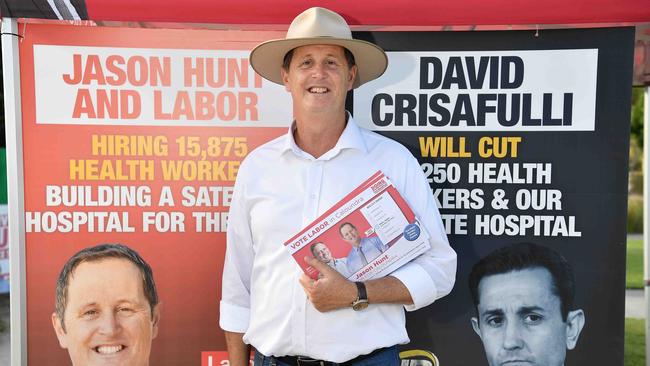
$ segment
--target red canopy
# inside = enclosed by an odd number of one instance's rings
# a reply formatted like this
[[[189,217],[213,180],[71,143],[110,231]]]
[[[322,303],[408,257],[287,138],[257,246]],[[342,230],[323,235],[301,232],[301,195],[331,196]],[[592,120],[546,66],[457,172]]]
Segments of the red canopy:
[[[228,2],[213,0],[0,0],[0,13],[3,17],[75,20],[87,20],[102,25],[111,25],[178,28],[183,27],[228,28],[261,28],[286,29],[294,16],[311,6],[323,6],[340,13],[355,30],[469,30],[583,27],[629,25],[637,26],[634,71],[634,85],[650,85],[650,0],[490,0],[453,0],[449,1],[405,0],[323,0],[319,1],[273,0],[241,0]]]
[[[3,17],[13,17],[63,19],[86,19],[96,21],[161,22],[238,24],[288,24],[296,14],[311,6],[324,6],[342,14],[351,25],[408,26],[485,25],[536,25],[591,23],[635,23],[650,22],[650,4],[648,0],[519,0],[455,0],[451,1],[395,0],[352,1],[346,0],[299,1],[291,0],[249,0],[227,1],[194,0],[74,0],[0,0],[0,9]]]

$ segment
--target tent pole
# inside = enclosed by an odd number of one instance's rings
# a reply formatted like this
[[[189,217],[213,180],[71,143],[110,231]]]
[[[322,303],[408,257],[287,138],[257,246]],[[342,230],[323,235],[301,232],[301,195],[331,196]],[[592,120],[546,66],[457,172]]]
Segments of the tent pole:
[[[650,172],[650,148],[648,145],[650,142],[650,86],[646,86],[643,101],[643,107],[644,111],[643,116],[643,272],[645,300],[645,344],[646,366],[650,366],[650,288],[647,287],[650,285],[650,262],[648,255],[650,252],[650,216],[649,203],[650,193],[648,183]]]
[[[16,19],[3,18],[1,23],[2,35],[2,56],[4,87],[5,120],[7,155],[9,232],[10,272],[10,320],[11,366],[27,366],[27,359],[25,271],[24,225],[23,172],[22,145],[22,119],[20,83],[19,48],[19,31]]]

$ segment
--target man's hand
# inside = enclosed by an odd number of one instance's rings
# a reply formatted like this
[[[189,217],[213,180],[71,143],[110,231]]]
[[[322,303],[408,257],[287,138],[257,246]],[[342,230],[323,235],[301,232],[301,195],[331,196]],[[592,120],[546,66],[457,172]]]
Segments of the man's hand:
[[[250,346],[243,342],[243,333],[237,333],[233,332],[225,331],[225,337],[228,351],[229,363],[231,365],[238,365],[245,366],[249,365],[250,353]]]
[[[357,290],[356,286],[353,282],[349,281],[334,269],[314,258],[310,257],[305,257],[306,262],[317,270],[320,274],[318,280],[313,280],[304,273],[299,280],[310,301],[317,310],[321,312],[325,312],[342,308],[349,307],[357,299]]]

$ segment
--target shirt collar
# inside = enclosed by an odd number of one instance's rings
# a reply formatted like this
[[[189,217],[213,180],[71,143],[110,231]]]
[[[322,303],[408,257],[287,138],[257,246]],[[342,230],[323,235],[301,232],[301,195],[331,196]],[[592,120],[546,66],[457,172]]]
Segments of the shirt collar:
[[[365,153],[367,152],[367,147],[363,138],[361,129],[357,125],[350,113],[348,112],[348,120],[346,126],[338,140],[336,145],[330,150],[321,156],[318,160],[328,160],[336,156],[344,149],[356,149]],[[282,155],[289,151],[293,152],[295,155],[312,160],[315,160],[311,155],[303,151],[296,143],[293,134],[296,128],[295,120],[291,125],[285,137],[284,143],[279,153]]]

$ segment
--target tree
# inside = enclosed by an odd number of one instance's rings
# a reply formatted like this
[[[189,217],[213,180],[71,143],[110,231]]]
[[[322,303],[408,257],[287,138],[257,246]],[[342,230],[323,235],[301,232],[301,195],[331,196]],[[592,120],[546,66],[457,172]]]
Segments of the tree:
[[[643,148],[643,133],[644,123],[643,119],[644,109],[644,96],[645,88],[633,88],[632,91],[631,123],[631,139],[634,139],[637,144],[640,148]]]

